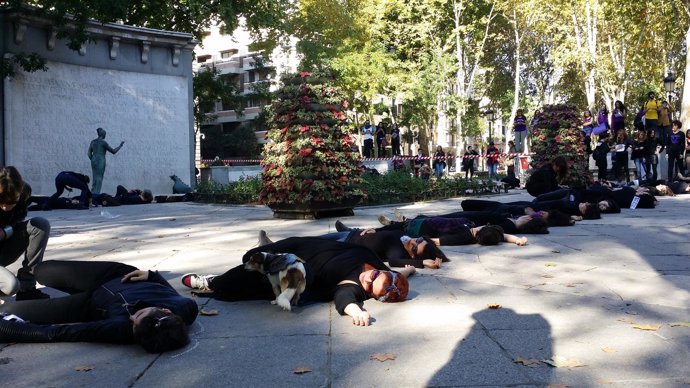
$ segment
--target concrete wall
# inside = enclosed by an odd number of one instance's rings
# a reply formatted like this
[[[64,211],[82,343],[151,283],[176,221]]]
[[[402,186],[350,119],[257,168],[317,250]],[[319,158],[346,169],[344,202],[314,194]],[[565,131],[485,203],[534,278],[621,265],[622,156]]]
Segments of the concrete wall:
[[[109,24],[93,24],[89,30],[96,41],[87,43],[80,51],[68,50],[66,42],[54,38],[51,25],[45,21],[4,12],[0,17],[3,34],[1,49],[6,58],[21,52],[35,52],[47,59],[48,70],[29,73],[18,71],[14,77],[5,79],[2,86],[2,163],[17,166],[27,182],[31,184],[36,194],[51,194],[54,190],[54,177],[62,170],[79,171],[91,176],[91,168],[87,153],[90,142],[97,137],[96,128],[103,127],[107,132],[106,140],[114,149],[122,141],[127,142],[116,155],[108,154],[102,192],[113,194],[118,183],[130,188],[148,188],[157,194],[172,193],[172,182],[168,175],[176,174],[187,183],[194,183],[191,53],[195,43],[191,35]],[[18,37],[18,26],[25,31]]]

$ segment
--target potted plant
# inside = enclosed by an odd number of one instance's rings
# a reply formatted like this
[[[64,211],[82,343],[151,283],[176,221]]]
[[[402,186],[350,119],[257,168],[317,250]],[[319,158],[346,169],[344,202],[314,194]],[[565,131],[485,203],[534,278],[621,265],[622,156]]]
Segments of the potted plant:
[[[353,152],[353,139],[346,131],[346,116],[343,111],[348,105],[339,89],[330,85],[333,77],[324,73],[317,74],[303,72],[285,77],[283,87],[277,92],[278,98],[273,116],[269,122],[269,130],[267,136],[270,141],[264,148],[261,200],[273,210],[275,218],[317,218],[332,215],[353,215],[352,209],[364,197],[360,185],[360,174],[362,169],[358,153]]]

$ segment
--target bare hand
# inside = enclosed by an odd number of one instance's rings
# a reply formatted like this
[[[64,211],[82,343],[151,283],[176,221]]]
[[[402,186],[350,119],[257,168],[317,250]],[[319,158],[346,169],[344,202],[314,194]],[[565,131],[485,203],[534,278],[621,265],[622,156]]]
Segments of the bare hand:
[[[520,237],[522,238],[518,238],[515,243],[519,246],[524,246],[526,245],[528,240],[527,237]]]
[[[129,281],[133,282],[140,281],[144,281],[148,280],[149,272],[150,271],[139,270],[135,270],[125,275],[124,275],[121,281],[124,283]]]
[[[370,228],[363,230],[360,234],[360,236],[364,236],[365,234],[369,234],[376,233],[376,230],[372,228]]]
[[[370,316],[368,312],[363,310],[359,312],[352,315],[352,321],[354,325],[359,326],[368,326],[370,322]]]
[[[432,269],[437,269],[441,267],[442,259],[438,258],[434,259],[427,259],[423,260],[423,263],[424,267]]]

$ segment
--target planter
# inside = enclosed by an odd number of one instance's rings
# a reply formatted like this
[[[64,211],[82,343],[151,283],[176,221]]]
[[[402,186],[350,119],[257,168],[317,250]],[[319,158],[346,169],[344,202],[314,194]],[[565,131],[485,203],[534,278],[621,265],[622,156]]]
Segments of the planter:
[[[279,203],[269,204],[268,207],[272,209],[274,213],[274,218],[287,219],[316,219],[334,217],[350,216],[354,215],[353,209],[360,201],[362,197],[350,197],[339,203],[331,202],[314,202],[307,204],[297,204]]]

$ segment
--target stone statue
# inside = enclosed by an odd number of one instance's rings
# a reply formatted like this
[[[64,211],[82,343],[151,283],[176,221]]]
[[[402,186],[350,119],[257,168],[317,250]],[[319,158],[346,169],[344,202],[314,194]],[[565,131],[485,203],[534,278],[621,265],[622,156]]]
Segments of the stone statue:
[[[106,132],[103,128],[97,128],[98,138],[91,141],[88,152],[88,156],[91,161],[93,181],[91,191],[94,194],[100,194],[104,174],[106,165],[106,151],[115,154],[121,149],[125,142],[123,140],[119,146],[113,149],[109,145],[105,140]]]

